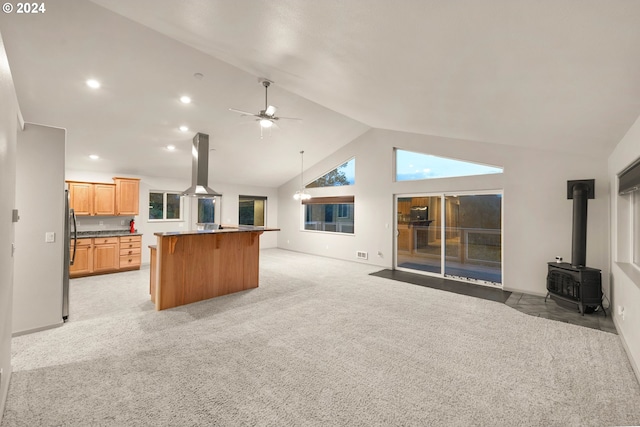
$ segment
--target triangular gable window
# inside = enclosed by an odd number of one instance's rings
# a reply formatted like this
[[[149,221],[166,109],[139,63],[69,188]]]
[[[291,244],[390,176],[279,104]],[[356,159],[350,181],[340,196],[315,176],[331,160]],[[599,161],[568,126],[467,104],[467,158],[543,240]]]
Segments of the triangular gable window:
[[[491,166],[441,157],[431,155],[396,149],[396,181],[406,181],[439,178],[468,176],[477,175],[503,173],[503,168],[495,166]]]
[[[328,187],[337,186],[344,186],[353,185],[355,181],[355,158],[352,158],[314,181],[306,185],[306,188]]]

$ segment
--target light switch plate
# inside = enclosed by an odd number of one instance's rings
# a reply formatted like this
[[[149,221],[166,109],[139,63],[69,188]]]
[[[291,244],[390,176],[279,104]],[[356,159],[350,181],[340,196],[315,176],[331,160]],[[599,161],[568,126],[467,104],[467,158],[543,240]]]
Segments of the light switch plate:
[[[45,242],[47,243],[51,243],[55,242],[55,232],[46,232],[45,235]]]

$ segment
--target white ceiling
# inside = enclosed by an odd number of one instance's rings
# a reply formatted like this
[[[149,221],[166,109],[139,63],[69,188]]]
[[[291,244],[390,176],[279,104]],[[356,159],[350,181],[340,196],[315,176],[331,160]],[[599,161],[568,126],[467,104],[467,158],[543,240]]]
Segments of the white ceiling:
[[[0,29],[7,50],[22,112],[26,121],[68,128],[67,168],[92,169],[121,173],[190,178],[190,141],[195,131],[211,135],[211,181],[278,187],[299,173],[299,150],[305,149],[305,164],[311,165],[373,127],[497,143],[606,156],[640,114],[640,0],[401,0],[325,0],[321,1],[205,0],[55,0],[46,3],[47,11],[40,15],[1,14]],[[303,122],[280,122],[280,129],[261,140],[258,126],[227,110],[231,107],[256,112],[264,106],[264,91],[257,78],[273,79],[268,101],[279,107],[278,115],[303,118]],[[94,92],[83,84],[89,76],[101,80],[104,87]],[[177,98],[186,92],[195,100],[189,105],[182,105]],[[172,154],[163,148],[171,142],[179,147]],[[191,127],[187,135],[176,129],[181,123]],[[93,152],[103,157],[94,163],[86,159]],[[204,74],[202,81],[192,77],[197,72]]]

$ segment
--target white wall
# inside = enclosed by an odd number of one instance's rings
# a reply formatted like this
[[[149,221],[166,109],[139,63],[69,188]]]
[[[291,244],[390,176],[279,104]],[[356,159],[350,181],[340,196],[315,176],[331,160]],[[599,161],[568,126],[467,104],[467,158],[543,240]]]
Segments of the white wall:
[[[157,237],[153,234],[158,232],[185,231],[196,227],[190,220],[192,211],[197,203],[195,198],[184,198],[184,204],[183,221],[153,222],[148,222],[149,191],[174,191],[181,192],[191,185],[189,177],[179,180],[156,177],[125,174],[118,174],[122,176],[140,178],[140,196],[139,215],[135,217],[136,230],[143,234],[142,247],[142,263],[147,265],[150,261],[150,253],[148,246],[157,244]],[[216,220],[223,224],[238,225],[238,217],[239,195],[262,196],[267,197],[267,227],[276,227],[278,210],[277,195],[277,190],[273,188],[248,186],[220,183],[210,183],[210,187],[223,195],[221,199],[221,219]],[[79,217],[78,230],[91,230],[124,228],[119,223],[122,217],[108,217],[104,218],[88,217]],[[87,171],[66,170],[66,180],[73,180],[111,183],[113,177],[117,175]],[[277,232],[265,232],[260,239],[260,248],[277,247]],[[124,229],[128,227],[129,217],[126,217]],[[103,226],[98,225],[100,220],[104,222]]]
[[[17,149],[16,204],[20,214],[20,221],[16,224],[15,233],[16,244],[13,301],[13,334],[19,334],[41,330],[62,324],[62,292],[64,253],[64,189],[65,141],[66,133],[64,129],[54,128],[27,123],[22,131],[18,133]],[[55,232],[55,242],[45,243],[45,232]]]
[[[14,262],[12,254],[12,244],[14,240],[14,225],[12,221],[12,211],[15,207],[16,146],[19,112],[13,83],[1,35],[0,36],[0,199],[0,369],[2,373],[0,383],[0,422],[3,414],[8,390],[11,371],[12,302],[12,297]]]
[[[345,187],[310,189],[311,195],[330,195],[351,194],[355,195],[355,235],[346,235],[301,231],[301,206],[291,198],[301,182],[299,176],[279,188],[279,247],[297,251],[355,261],[357,251],[369,252],[369,260],[363,262],[387,268],[393,267],[393,246],[394,194],[441,192],[453,192],[463,190],[504,190],[504,223],[503,227],[504,289],[542,295],[546,294],[547,263],[558,255],[570,261],[571,244],[572,201],[566,198],[566,184],[569,179],[596,179],[596,199],[589,200],[587,262],[589,266],[603,270],[604,288],[608,291],[608,227],[602,225],[608,223],[608,189],[606,166],[602,160],[577,155],[569,157],[555,152],[382,130],[371,130],[354,141],[304,172],[306,182],[321,175],[352,157],[356,158],[356,185]],[[406,182],[393,182],[393,151],[394,147],[452,158],[505,167],[503,174]]]
[[[612,253],[611,272],[613,318],[617,329],[622,339],[637,376],[640,380],[640,270],[631,265],[632,255],[631,245],[632,241],[631,237],[632,230],[630,218],[630,195],[622,196],[617,195],[618,182],[617,174],[627,167],[636,159],[640,158],[640,117],[616,147],[608,160],[608,168],[611,191],[611,216],[612,220],[611,235],[611,249]],[[624,307],[624,320],[617,312],[618,305]]]

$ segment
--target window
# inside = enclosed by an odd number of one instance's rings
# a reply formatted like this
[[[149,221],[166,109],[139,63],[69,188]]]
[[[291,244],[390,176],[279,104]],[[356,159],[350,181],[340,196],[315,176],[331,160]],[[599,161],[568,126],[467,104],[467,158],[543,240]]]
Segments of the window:
[[[197,198],[197,205],[198,212],[197,223],[215,223],[215,198]]]
[[[312,182],[306,185],[306,188],[328,187],[335,186],[340,186],[353,185],[355,181],[355,158],[351,159]]]
[[[258,196],[241,196],[239,198],[239,225],[265,226],[266,221],[265,219],[266,213],[266,204],[267,198]]]
[[[303,201],[304,208],[304,229],[307,230],[354,234],[354,196],[343,196],[341,197],[318,197]]]
[[[463,176],[467,176],[499,173],[503,173],[503,168],[483,165],[475,163],[451,159],[425,154],[412,152],[399,149],[395,149],[396,159],[396,181],[404,181]]]
[[[152,221],[175,220],[182,220],[182,198],[180,193],[174,192],[151,191],[149,194],[149,220]]]

